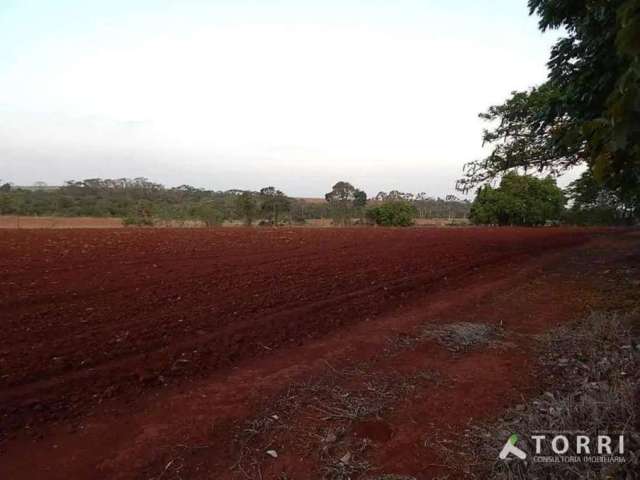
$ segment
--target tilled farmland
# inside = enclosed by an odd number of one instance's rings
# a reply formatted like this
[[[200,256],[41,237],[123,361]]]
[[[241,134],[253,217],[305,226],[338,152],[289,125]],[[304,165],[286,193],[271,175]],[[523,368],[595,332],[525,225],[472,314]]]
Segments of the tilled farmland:
[[[573,319],[601,300],[602,290],[597,274],[622,262],[637,245],[637,238],[624,233],[563,228],[537,229],[301,229],[226,229],[10,230],[0,231],[0,478],[297,478],[373,478],[384,473],[416,476],[450,474],[435,441],[458,434],[470,419],[490,418],[514,400],[536,390],[535,357],[526,338]]]

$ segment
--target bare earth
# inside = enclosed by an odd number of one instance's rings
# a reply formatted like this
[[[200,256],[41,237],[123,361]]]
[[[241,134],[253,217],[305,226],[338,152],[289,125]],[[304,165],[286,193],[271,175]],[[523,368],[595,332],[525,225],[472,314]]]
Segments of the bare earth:
[[[620,276],[640,260],[640,234],[630,231],[566,229],[237,229],[207,230],[154,229],[97,230],[7,230],[0,232],[0,308],[3,335],[0,339],[0,478],[20,479],[119,478],[303,479],[374,478],[382,474],[406,474],[422,479],[440,475],[465,478],[465,465],[453,466],[443,461],[443,446],[461,436],[469,422],[495,418],[508,407],[540,392],[543,383],[531,338],[559,324],[579,318],[593,308],[606,308],[626,300],[620,291]],[[455,325],[484,325],[491,334],[480,343],[455,348],[430,333]]]

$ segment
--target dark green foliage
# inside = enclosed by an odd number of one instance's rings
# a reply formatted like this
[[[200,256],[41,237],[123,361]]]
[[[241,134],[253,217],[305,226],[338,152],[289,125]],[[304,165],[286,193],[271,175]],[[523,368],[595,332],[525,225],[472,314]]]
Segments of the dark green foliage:
[[[215,222],[219,221],[220,215],[224,218],[236,218],[236,203],[237,192],[220,192],[204,190],[185,185],[173,188],[166,188],[143,178],[123,179],[89,179],[81,181],[69,181],[61,188],[8,188],[0,189],[0,214],[106,217],[118,217],[133,225],[149,225],[150,219],[169,220],[197,220],[204,217]],[[211,214],[214,206],[217,214]]]
[[[368,209],[366,213],[367,218],[377,225],[386,226],[399,226],[404,227],[413,225],[416,214],[416,208],[410,202],[402,200],[392,200],[375,207]]]
[[[530,226],[543,225],[549,221],[559,220],[562,214],[565,201],[564,195],[551,177],[540,179],[532,176],[509,173],[504,176],[498,188],[494,188],[489,185],[481,186],[471,207],[470,220],[477,224],[508,225],[519,225]]]
[[[444,199],[439,197],[435,198],[429,196],[424,192],[416,194],[400,192],[396,190],[387,193],[382,191],[377,194],[374,199],[379,202],[396,201],[406,201],[411,203],[416,209],[416,217],[425,219],[440,218],[467,218],[470,210],[470,202],[467,200],[461,200],[452,195],[447,195]]]
[[[277,226],[281,218],[281,215],[289,211],[291,205],[291,201],[282,191],[278,190],[271,186],[260,189],[261,210],[268,220],[270,224]]]
[[[153,226],[153,219],[152,212],[153,204],[148,200],[139,200],[136,204],[123,219],[123,224],[130,226]]]
[[[330,215],[326,204],[317,202],[313,203],[298,199],[291,199],[290,203],[289,214],[293,223],[305,223],[306,220],[327,218]]]
[[[356,189],[354,196],[353,206],[356,208],[362,208],[366,206],[367,200],[367,196],[366,192],[362,191],[363,190]]]
[[[635,190],[617,188],[608,188],[594,178],[591,171],[586,171],[579,179],[570,184],[566,190],[571,206],[565,214],[564,221],[568,223],[583,225],[632,225],[640,221],[640,183],[636,184]]]
[[[236,200],[237,207],[237,211],[240,217],[244,219],[244,221],[247,226],[251,226],[258,212],[258,204],[256,196],[253,192],[249,192],[245,191],[238,196]]]
[[[366,205],[367,199],[366,193],[356,188],[348,182],[340,181],[333,186],[332,191],[325,194],[325,200],[328,202],[331,216],[335,225],[350,225],[353,215],[361,216],[363,207]]]
[[[208,227],[218,226],[222,224],[225,219],[224,213],[214,202],[208,201],[201,204],[195,207],[194,212],[196,218],[200,220]]]
[[[546,0],[529,0],[530,13],[539,15],[541,30],[563,28],[564,34],[552,48],[549,63],[549,79],[542,85],[527,92],[515,92],[504,104],[492,107],[481,117],[497,125],[492,129],[484,132],[483,140],[494,147],[492,153],[485,159],[468,164],[458,188],[466,191],[503,173],[519,168],[557,173],[571,166],[586,163],[597,181],[606,184],[608,189],[632,189],[637,183],[640,164],[640,21],[640,0],[576,1]]]

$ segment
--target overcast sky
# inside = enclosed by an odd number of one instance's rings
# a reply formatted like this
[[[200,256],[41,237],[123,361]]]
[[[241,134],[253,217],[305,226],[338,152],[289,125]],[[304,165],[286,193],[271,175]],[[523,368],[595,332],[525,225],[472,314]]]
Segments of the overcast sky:
[[[541,35],[523,0],[218,0],[0,0],[0,179],[27,186],[40,179],[54,186],[72,178],[144,176],[167,185],[189,184],[214,189],[255,189],[272,184],[294,196],[318,196],[329,190],[334,181],[345,179],[371,193],[393,189],[442,195],[453,192],[464,163],[482,156],[480,111],[505,99],[512,90],[530,87],[546,79],[546,63],[554,34]]]

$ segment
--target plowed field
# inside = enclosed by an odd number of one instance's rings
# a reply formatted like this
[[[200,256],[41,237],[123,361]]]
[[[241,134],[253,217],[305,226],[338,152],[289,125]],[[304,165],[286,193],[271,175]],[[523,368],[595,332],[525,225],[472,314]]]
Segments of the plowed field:
[[[237,229],[6,230],[0,232],[0,478],[331,478],[331,458],[356,449],[343,438],[368,438],[370,451],[357,454],[392,473],[419,475],[438,473],[438,454],[425,448],[423,434],[462,424],[470,418],[494,415],[511,398],[523,395],[536,385],[526,353],[514,364],[511,350],[477,350],[457,356],[433,341],[410,345],[414,330],[425,323],[442,324],[461,320],[493,324],[529,335],[574,317],[590,304],[595,288],[590,279],[607,258],[589,254],[591,246],[623,235],[575,229]],[[365,379],[392,386],[386,402],[360,416],[336,415],[335,391],[359,392]],[[324,450],[313,439],[341,427],[332,447]],[[446,384],[414,380],[425,367]],[[412,378],[410,392],[397,393],[398,378]],[[428,410],[417,412],[412,395]],[[280,429],[264,429],[264,417]],[[313,380],[326,387],[306,390]],[[352,478],[370,475],[355,469]],[[264,453],[276,449],[278,458]],[[286,396],[295,391],[296,401]]]

